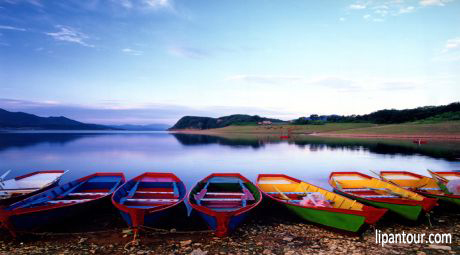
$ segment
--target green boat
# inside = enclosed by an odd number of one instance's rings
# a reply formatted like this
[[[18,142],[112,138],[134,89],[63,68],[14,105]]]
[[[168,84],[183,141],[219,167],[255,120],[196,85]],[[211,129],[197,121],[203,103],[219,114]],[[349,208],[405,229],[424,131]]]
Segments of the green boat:
[[[369,176],[358,172],[332,172],[330,176],[329,181],[335,192],[369,205],[381,208],[385,208],[409,220],[417,220],[423,212],[427,213],[431,211],[433,207],[437,205],[437,200],[432,198],[425,197],[419,194],[390,183]]]
[[[450,191],[447,187],[450,181],[460,180],[460,172],[433,172],[429,171],[433,178],[410,172],[404,171],[381,171],[379,176],[403,188],[411,190],[424,196],[438,199],[438,200],[460,206],[460,194],[454,190]]]
[[[351,232],[358,232],[365,226],[374,224],[386,213],[387,209],[379,209],[364,205],[356,201],[310,184],[283,174],[259,174],[257,181],[257,185],[264,195],[269,198],[284,206],[304,220],[329,227]],[[322,201],[313,199],[315,196],[324,198]]]

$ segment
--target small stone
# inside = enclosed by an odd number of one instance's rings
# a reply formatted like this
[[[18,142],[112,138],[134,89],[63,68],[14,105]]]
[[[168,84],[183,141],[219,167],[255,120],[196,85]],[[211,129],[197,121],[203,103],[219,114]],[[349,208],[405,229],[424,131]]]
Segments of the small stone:
[[[290,242],[294,239],[291,237],[284,237],[283,240],[285,241]]]
[[[293,250],[289,251],[288,251],[283,254],[285,255],[294,255],[295,253],[295,251],[291,251]]]
[[[187,246],[191,244],[192,242],[192,240],[186,240],[184,241],[180,241],[180,245],[183,246]]]
[[[262,253],[262,254],[267,255],[273,254],[272,253],[272,251],[268,249],[265,249]]]
[[[170,230],[170,233],[176,233],[178,231],[174,228]]]
[[[430,245],[426,248],[431,249],[440,250],[444,250],[449,251],[453,249],[449,246],[435,245]]]
[[[78,242],[78,244],[80,244],[86,241],[88,238],[81,238]]]
[[[203,251],[199,248],[194,250],[189,254],[192,255],[205,255],[209,252],[207,251]]]

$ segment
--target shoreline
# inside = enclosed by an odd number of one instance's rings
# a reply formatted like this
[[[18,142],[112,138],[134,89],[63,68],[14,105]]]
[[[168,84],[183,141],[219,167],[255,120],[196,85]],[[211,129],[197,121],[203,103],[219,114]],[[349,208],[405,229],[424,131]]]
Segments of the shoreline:
[[[252,217],[228,237],[216,237],[204,227],[186,228],[176,229],[178,222],[169,226],[142,232],[138,239],[137,245],[132,245],[133,234],[116,214],[98,218],[98,228],[88,229],[88,226],[75,226],[69,223],[65,232],[39,233],[16,240],[6,235],[0,235],[0,254],[107,254],[114,255],[118,254],[199,255],[251,255],[255,254],[274,255],[335,254],[372,254],[376,255],[393,254],[458,254],[460,250],[460,215],[456,209],[449,209],[445,211],[440,208],[432,216],[432,228],[427,221],[408,222],[400,218],[386,217],[376,224],[375,229],[370,228],[361,235],[336,231],[303,221],[285,210],[279,211],[271,209],[265,215],[258,217]],[[380,230],[384,233],[426,233],[452,233],[452,243],[434,244],[406,244],[402,243],[392,244],[387,244],[383,247],[375,241],[375,230]],[[192,222],[201,222],[194,218]]]
[[[355,133],[345,133],[323,132],[295,132],[290,135],[294,137],[299,135],[304,136],[327,137],[334,138],[366,138],[373,139],[377,138],[386,139],[409,139],[450,140],[460,140],[460,135],[438,134],[377,134]],[[240,132],[232,131],[234,132],[219,130],[203,130],[185,129],[183,130],[174,130],[168,131],[168,133],[175,134],[184,134],[207,135],[230,135],[234,134],[247,135],[277,135],[281,136],[286,134],[278,132]]]

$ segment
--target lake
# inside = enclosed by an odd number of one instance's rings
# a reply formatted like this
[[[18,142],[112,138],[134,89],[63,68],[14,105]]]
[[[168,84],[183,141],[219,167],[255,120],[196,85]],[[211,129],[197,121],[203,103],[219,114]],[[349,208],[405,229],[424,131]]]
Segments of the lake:
[[[116,131],[112,132],[82,131],[31,131],[27,132],[0,132],[0,174],[11,169],[10,178],[36,170],[53,169],[70,170],[63,178],[64,182],[98,171],[123,171],[128,179],[147,171],[173,172],[184,181],[188,188],[195,182],[213,172],[240,172],[254,182],[258,173],[283,173],[328,188],[327,178],[331,171],[360,171],[372,175],[368,170],[406,170],[426,174],[426,168],[439,171],[460,169],[460,142],[432,141],[425,145],[418,145],[409,140],[338,139],[299,135],[288,140],[282,140],[276,135],[228,135],[220,136],[173,134],[165,132],[126,132]]]

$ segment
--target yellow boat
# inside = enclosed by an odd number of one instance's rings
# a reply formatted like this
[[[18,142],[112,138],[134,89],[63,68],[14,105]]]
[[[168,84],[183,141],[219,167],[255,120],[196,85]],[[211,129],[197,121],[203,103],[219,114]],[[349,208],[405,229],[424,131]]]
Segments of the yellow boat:
[[[259,174],[257,181],[257,185],[264,195],[276,202],[286,207],[303,219],[311,222],[338,229],[354,232],[359,232],[365,226],[374,224],[385,214],[387,210],[372,207],[364,205],[356,201],[313,185],[299,180],[283,174]],[[321,194],[320,196],[324,197],[324,203],[310,204],[301,202],[303,199],[308,200],[308,194],[313,195]]]
[[[404,188],[411,190],[428,197],[436,198],[442,201],[444,201],[458,205],[460,205],[460,194],[456,194],[450,190],[446,187],[450,181],[460,180],[460,172],[430,172],[433,178],[428,177],[418,174],[410,172],[404,171],[381,171],[380,175],[383,179],[393,183]]]
[[[419,194],[390,183],[369,176],[358,172],[332,172],[330,176],[329,181],[335,192],[357,200],[363,203],[382,208],[386,208],[393,212],[411,220],[417,220],[422,212],[429,212],[437,204],[436,199],[425,197]]]

